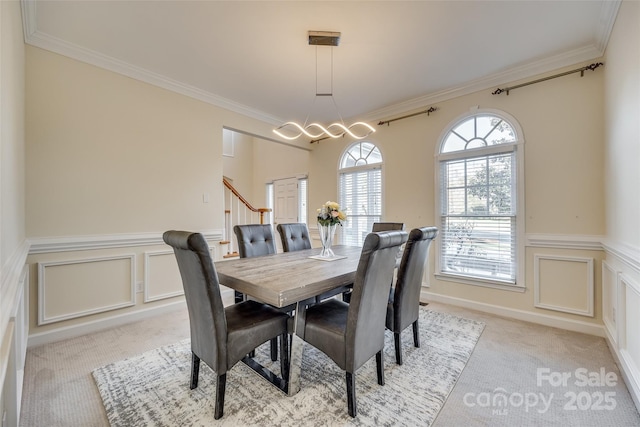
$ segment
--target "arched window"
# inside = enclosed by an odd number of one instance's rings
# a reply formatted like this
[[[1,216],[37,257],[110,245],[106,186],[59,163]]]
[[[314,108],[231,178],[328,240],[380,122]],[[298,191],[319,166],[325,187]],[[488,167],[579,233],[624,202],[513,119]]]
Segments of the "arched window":
[[[438,261],[438,274],[443,278],[449,278],[467,283],[495,286],[524,286],[520,275],[524,268],[522,260],[523,245],[520,238],[523,234],[522,194],[518,190],[523,188],[522,151],[517,148],[522,141],[522,133],[514,120],[503,113],[492,111],[479,111],[456,120],[442,136],[437,158],[439,166],[438,187],[439,194],[438,219],[441,228]]]
[[[352,245],[362,245],[366,236],[370,232],[374,222],[380,221],[382,214],[382,156],[379,149],[371,142],[362,141],[349,146],[341,158],[339,170],[339,205],[346,210],[348,221],[344,224],[342,232],[342,243]]]

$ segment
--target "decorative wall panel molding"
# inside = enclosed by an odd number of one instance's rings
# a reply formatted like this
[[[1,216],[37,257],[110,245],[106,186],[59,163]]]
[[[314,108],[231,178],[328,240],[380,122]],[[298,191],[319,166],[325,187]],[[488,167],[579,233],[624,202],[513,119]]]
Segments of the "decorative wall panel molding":
[[[534,258],[534,307],[593,317],[594,315],[594,262],[593,258],[574,257],[536,254]],[[575,303],[570,305],[569,300]]]
[[[605,261],[602,261],[602,310],[603,322],[613,340],[617,343],[618,339],[617,332],[617,322],[616,317],[619,311],[618,308],[618,272]]]
[[[144,292],[144,301],[145,303],[178,296],[184,294],[181,278],[173,250],[145,252]]]
[[[124,254],[115,256],[44,262],[38,263],[38,326],[85,316],[135,305],[135,254]]]
[[[137,234],[118,234],[86,236],[72,236],[48,238],[35,238],[29,239],[31,247],[29,254],[35,254],[70,251],[92,250],[114,248],[120,248],[138,246],[163,245],[162,233],[139,233]],[[215,230],[201,231],[206,240],[220,241],[223,237],[223,230],[219,229]]]

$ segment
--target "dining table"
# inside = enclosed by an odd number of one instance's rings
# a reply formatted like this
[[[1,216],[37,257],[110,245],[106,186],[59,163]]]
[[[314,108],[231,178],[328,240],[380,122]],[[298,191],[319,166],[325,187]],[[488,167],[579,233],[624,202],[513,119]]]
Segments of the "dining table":
[[[304,346],[304,316],[307,305],[315,301],[315,297],[354,282],[362,248],[357,246],[337,245],[332,247],[335,256],[331,258],[323,258],[319,256],[321,249],[315,248],[248,258],[240,258],[217,261],[215,265],[220,284],[249,296],[254,299],[292,312],[291,333],[290,362],[288,372],[283,372],[279,377],[249,357],[242,359],[245,363],[274,385],[289,395],[295,395],[300,389],[301,366]]]

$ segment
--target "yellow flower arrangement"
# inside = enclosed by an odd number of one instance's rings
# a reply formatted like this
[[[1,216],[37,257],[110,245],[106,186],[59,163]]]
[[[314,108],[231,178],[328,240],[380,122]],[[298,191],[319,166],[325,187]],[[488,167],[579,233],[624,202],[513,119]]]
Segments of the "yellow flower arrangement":
[[[337,224],[341,225],[347,219],[347,215],[340,209],[340,205],[335,202],[327,201],[321,208],[317,210],[317,222],[322,225],[333,225]]]

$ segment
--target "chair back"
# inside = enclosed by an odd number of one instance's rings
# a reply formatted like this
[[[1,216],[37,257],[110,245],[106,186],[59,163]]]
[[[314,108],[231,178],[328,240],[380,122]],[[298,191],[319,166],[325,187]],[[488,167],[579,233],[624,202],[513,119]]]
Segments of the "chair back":
[[[347,317],[346,338],[346,364],[348,372],[353,372],[384,347],[384,335],[387,303],[394,272],[396,257],[399,246],[406,242],[408,234],[404,231],[388,231],[384,232],[369,233],[365,239],[355,279]]]
[[[277,229],[281,237],[283,252],[289,252],[307,249],[311,249],[312,246],[307,225],[304,223],[290,223],[286,224],[278,224]]]
[[[372,232],[388,231],[399,230],[404,230],[406,224],[402,223],[390,222],[375,222],[372,227]]]
[[[202,234],[183,231],[168,231],[163,234],[163,240],[174,250],[183,284],[190,322],[191,350],[196,354],[219,374],[226,372],[227,346],[227,323],[217,273],[210,254],[209,246]]]
[[[422,283],[422,279],[427,261],[428,254],[431,243],[438,233],[438,227],[424,227],[411,230],[403,254],[398,271],[393,300],[394,330],[401,331],[418,319],[419,311],[419,300]]]
[[[267,255],[276,253],[276,248],[272,226],[269,224],[248,224],[244,225],[234,225],[234,232],[237,238],[238,250],[240,258],[248,258]]]

